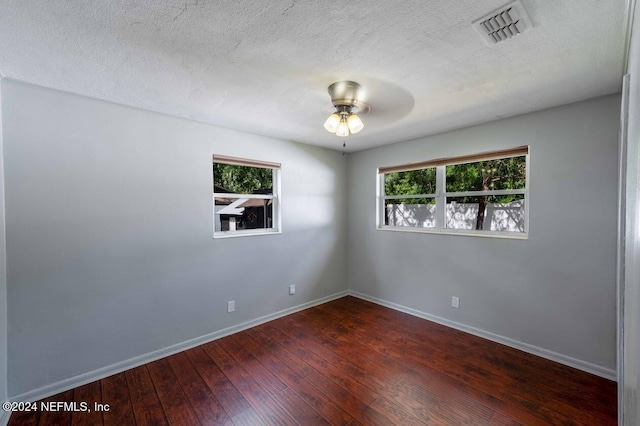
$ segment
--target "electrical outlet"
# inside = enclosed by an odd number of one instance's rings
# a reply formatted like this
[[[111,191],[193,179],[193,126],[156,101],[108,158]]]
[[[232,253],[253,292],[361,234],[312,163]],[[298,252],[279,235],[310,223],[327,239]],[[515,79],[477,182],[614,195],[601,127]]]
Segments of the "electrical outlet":
[[[296,290],[295,287],[295,285],[289,285],[289,293],[290,295],[294,295]]]
[[[459,297],[452,296],[451,305],[454,308],[459,308],[460,306],[460,301]]]
[[[228,312],[234,312],[235,310],[235,301],[233,300],[227,302],[227,308]]]

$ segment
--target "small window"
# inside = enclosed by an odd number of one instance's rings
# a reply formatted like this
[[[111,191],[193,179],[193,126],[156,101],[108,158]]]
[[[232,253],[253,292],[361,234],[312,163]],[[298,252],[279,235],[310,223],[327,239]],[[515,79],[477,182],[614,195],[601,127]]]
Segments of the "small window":
[[[393,172],[384,174],[385,208],[384,225],[389,226],[405,226],[415,228],[436,228],[436,167],[430,167],[416,170]]]
[[[527,200],[528,146],[513,149],[390,167],[379,168],[378,227],[382,229],[460,233],[478,235],[527,237],[528,228]]]
[[[279,180],[280,164],[215,155],[213,155],[213,190],[214,212],[214,237],[250,235],[274,233],[280,231],[279,202]]]

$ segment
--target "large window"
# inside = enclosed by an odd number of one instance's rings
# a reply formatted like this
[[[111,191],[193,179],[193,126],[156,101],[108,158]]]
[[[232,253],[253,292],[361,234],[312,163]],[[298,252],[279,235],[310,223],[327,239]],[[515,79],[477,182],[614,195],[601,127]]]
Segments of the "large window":
[[[528,232],[527,182],[528,178],[528,146],[511,149],[452,158],[447,158],[403,165],[378,168],[378,227],[382,229],[467,234],[478,235],[526,237]]]
[[[278,232],[280,228],[279,201],[279,180],[280,164],[215,155],[213,155],[213,190],[214,212],[214,237],[234,236],[264,234]]]

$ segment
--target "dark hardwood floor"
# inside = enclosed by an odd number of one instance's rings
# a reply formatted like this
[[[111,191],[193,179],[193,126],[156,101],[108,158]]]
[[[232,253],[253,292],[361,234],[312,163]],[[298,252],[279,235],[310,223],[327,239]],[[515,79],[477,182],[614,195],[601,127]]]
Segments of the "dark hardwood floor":
[[[185,425],[194,424],[261,425],[265,424],[304,425],[327,424],[356,425],[543,425],[552,424],[615,425],[617,421],[616,384],[611,381],[452,329],[352,297],[340,299],[297,313],[51,397],[44,401],[87,402],[92,412],[55,412],[13,413],[9,425]],[[93,411],[95,402],[109,405],[109,411]]]

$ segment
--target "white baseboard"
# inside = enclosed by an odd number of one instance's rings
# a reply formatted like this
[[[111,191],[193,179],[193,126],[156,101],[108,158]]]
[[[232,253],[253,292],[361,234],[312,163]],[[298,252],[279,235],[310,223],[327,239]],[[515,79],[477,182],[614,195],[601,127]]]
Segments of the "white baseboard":
[[[477,328],[436,316],[411,308],[351,290],[348,292],[352,296],[424,319],[452,328],[526,352],[535,355],[599,376],[608,379],[615,381],[617,380],[616,370],[608,368],[574,358],[542,348],[515,340]]]
[[[175,354],[250,328],[299,311],[343,297],[348,295],[348,291],[343,291],[299,305],[270,314],[211,333],[161,349],[126,360],[72,377],[11,397],[9,401],[19,401],[30,402],[39,400],[110,376],[171,355]]]
[[[8,412],[3,410],[1,411],[0,412],[0,426],[5,426],[8,424],[11,414],[11,412]]]

